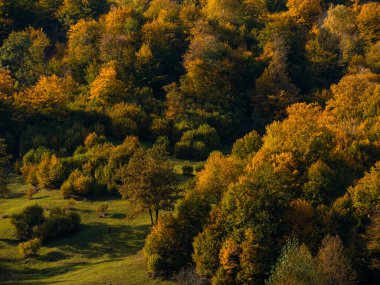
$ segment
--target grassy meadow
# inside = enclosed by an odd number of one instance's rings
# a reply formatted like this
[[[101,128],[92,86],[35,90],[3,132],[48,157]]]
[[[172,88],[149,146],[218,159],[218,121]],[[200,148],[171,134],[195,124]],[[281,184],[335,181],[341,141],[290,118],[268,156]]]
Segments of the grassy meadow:
[[[63,199],[59,191],[50,191],[42,190],[35,194],[31,200],[25,196],[26,187],[21,176],[13,174],[9,177],[10,193],[8,199],[0,198],[0,284],[136,284],[176,284],[171,281],[148,278],[146,271],[146,266],[142,250],[145,238],[149,231],[149,217],[145,215],[132,220],[127,218],[130,208],[129,202],[118,198],[104,198],[100,200],[83,200],[72,202],[71,207],[80,214],[82,222],[82,229],[70,237],[49,243],[41,248],[38,259],[24,261],[18,251],[18,241],[14,234],[14,228],[11,224],[9,218],[12,214],[17,213],[27,206],[35,204],[39,204],[46,210],[56,207],[68,207],[69,201]],[[99,219],[96,209],[101,203],[107,203],[109,207],[107,216]],[[186,181],[186,177],[181,175],[181,161],[173,160],[181,184]]]

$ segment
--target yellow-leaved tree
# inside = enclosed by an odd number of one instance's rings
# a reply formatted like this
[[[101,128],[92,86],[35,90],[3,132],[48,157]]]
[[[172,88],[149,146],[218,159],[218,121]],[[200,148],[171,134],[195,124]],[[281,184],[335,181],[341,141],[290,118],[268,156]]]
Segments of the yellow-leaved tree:
[[[67,104],[71,99],[75,86],[75,84],[71,77],[60,78],[55,75],[51,76],[42,76],[36,85],[23,91],[14,94],[13,99],[14,99],[13,103],[14,107],[22,110],[27,113],[38,113],[51,116],[62,115],[66,110]]]
[[[96,78],[91,84],[90,89],[90,94],[89,99],[99,103],[103,105],[108,105],[117,103],[121,102],[125,94],[126,87],[122,81],[117,78],[117,73],[114,67],[110,66],[106,66],[101,69],[99,74]]]

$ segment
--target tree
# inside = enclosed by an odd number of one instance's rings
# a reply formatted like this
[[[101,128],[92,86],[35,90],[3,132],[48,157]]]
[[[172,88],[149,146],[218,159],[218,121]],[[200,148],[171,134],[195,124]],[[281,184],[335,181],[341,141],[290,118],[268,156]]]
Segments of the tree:
[[[104,13],[108,10],[109,6],[108,1],[104,0],[64,0],[62,4],[57,12],[57,16],[60,22],[67,27],[76,24],[79,20],[84,19],[93,19]]]
[[[344,252],[344,248],[342,243],[338,236],[331,236],[327,235],[323,240],[316,259],[319,273],[319,277],[323,280],[322,284],[327,285],[352,285],[357,284],[356,278],[356,274],[351,267],[349,259],[345,256]]]
[[[327,12],[327,17],[324,19],[323,26],[325,28],[333,35],[339,40],[340,44],[339,44],[342,55],[343,61],[347,62],[355,52],[358,46],[358,33],[356,23],[353,19],[355,18],[355,12],[347,6],[341,5],[336,5],[329,8]]]
[[[286,46],[280,47],[285,44],[280,41],[275,45],[279,45],[274,52],[268,67],[264,71],[260,77],[256,81],[256,88],[253,100],[255,115],[258,120],[255,125],[262,128],[266,123],[271,121],[274,119],[278,119],[282,118],[287,107],[294,103],[298,100],[299,90],[291,81],[288,75],[287,68]]]
[[[0,49],[0,67],[11,70],[18,81],[23,85],[30,85],[35,83],[41,75],[45,75],[46,59],[46,54],[47,50],[50,45],[50,41],[49,40],[42,30],[38,30],[30,27],[23,31],[18,32],[14,31],[9,36],[4,42]]]
[[[101,69],[99,74],[96,78],[91,84],[90,89],[90,95],[89,99],[93,100],[100,103],[100,104],[105,106],[121,102],[125,98],[126,87],[122,81],[117,78],[117,74],[115,68],[111,66],[106,66]]]
[[[55,75],[49,77],[41,76],[36,85],[21,92],[14,94],[14,101],[13,103],[15,107],[24,111],[28,114],[40,114],[56,118],[58,115],[63,116],[67,111],[67,103],[71,100],[75,86],[71,77],[60,78]]]
[[[63,165],[59,159],[54,155],[50,156],[46,155],[37,166],[36,173],[37,180],[40,187],[48,190],[59,189],[64,180],[65,174],[65,169]]]
[[[13,77],[12,76],[10,71],[6,69],[0,69],[0,99],[12,95],[15,90],[15,81]]]
[[[370,171],[365,174],[364,177],[359,180],[353,188],[352,186],[349,190],[350,195],[351,195],[354,207],[357,208],[360,213],[364,215],[368,215],[372,213],[380,203],[380,160],[372,167]]]
[[[140,148],[131,158],[127,166],[121,168],[119,175],[121,181],[121,185],[119,191],[124,199],[128,199],[135,208],[136,213],[147,210],[150,214],[151,224],[157,223],[159,216],[159,211],[164,210],[172,210],[174,207],[175,195],[178,191],[175,174],[172,166],[166,157],[166,152],[162,146],[155,146],[147,150]],[[153,213],[155,213],[155,222],[154,220]]]
[[[6,167],[11,157],[7,154],[5,140],[6,139],[0,138],[0,196],[2,196],[6,195],[8,191],[6,187],[5,177],[6,171]]]
[[[378,272],[380,269],[380,208],[377,206],[373,213],[370,217],[370,223],[366,229],[364,235],[365,245],[367,253],[367,260],[369,264],[369,268],[374,272]]]
[[[104,63],[113,62],[119,74],[123,81],[133,84],[134,78],[140,67],[136,60],[139,44],[141,40],[141,35],[142,15],[136,8],[131,5],[124,5],[112,10],[107,14],[101,22],[102,26],[104,26],[100,41],[100,58]]]
[[[360,32],[360,35],[368,44],[375,43],[380,40],[380,4],[375,2],[370,2],[362,5],[360,11],[360,12],[357,16],[358,28]]]
[[[266,280],[266,285],[286,285],[290,284],[295,285],[300,285],[307,284],[309,285],[318,284],[319,278],[318,273],[314,264],[313,258],[310,252],[307,247],[303,245],[299,246],[297,241],[291,239],[284,247],[278,260],[275,266],[272,271],[271,275],[267,281]]]
[[[13,19],[11,19],[9,14],[11,5],[10,1],[6,0],[0,0],[0,43],[7,37],[10,30],[11,23],[12,25],[13,23]]]
[[[144,79],[144,83],[151,86],[157,92],[161,92],[161,87],[178,80],[179,75],[182,70],[182,56],[185,51],[186,45],[186,38],[183,26],[179,18],[180,6],[177,1],[169,0],[154,0],[149,2],[148,8],[144,13],[144,17],[146,18],[146,22],[141,29],[143,44],[140,51],[140,59],[148,58],[148,66],[137,66],[143,74],[138,74],[140,78]]]
[[[322,9],[320,5],[321,0],[288,0],[287,2],[287,6],[291,15],[297,18],[297,21],[302,24],[311,25],[313,21],[315,21],[318,16],[322,11]]]
[[[80,20],[79,22],[71,26],[67,34],[68,40],[67,54],[65,58],[65,61],[70,69],[74,78],[78,81],[84,82],[86,71],[91,65],[95,65],[95,67],[98,62],[99,54],[99,41],[101,34],[100,25],[97,21],[93,20]]]
[[[252,131],[244,136],[245,137],[236,140],[233,145],[232,150],[232,154],[237,156],[242,159],[247,159],[254,155],[261,147],[262,145],[262,140],[260,136],[256,131]]]

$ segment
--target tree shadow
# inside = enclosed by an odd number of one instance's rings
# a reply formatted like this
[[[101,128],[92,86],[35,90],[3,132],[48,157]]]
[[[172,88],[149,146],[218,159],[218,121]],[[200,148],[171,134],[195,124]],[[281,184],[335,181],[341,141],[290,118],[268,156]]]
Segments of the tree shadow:
[[[126,218],[126,214],[124,213],[115,213],[111,215],[108,215],[108,217],[115,219],[124,219]]]
[[[48,244],[48,246],[57,247],[63,252],[75,255],[81,255],[87,258],[96,258],[106,256],[113,259],[116,258],[123,258],[135,254],[141,250],[144,245],[144,241],[149,229],[149,225],[138,226],[122,225],[114,226],[110,226],[105,223],[98,222],[91,224],[83,225],[81,230],[71,237]]]
[[[28,267],[21,267],[21,269],[17,268],[11,268],[7,267],[0,262],[0,273],[1,279],[0,284],[23,284],[26,280],[28,284],[41,284],[39,280],[49,278],[58,275],[60,275],[73,270],[77,267],[87,264],[86,262],[74,262],[70,263],[66,263],[65,265],[59,266],[43,269],[36,269]],[[53,282],[49,281],[49,284],[62,283],[60,282]]]
[[[45,195],[44,196],[34,197],[30,199],[33,200],[38,200],[48,198],[51,196]]]
[[[61,260],[69,258],[70,256],[59,251],[53,251],[41,256],[40,256],[36,259],[43,262],[52,262]]]
[[[14,266],[15,260],[6,260],[0,259],[0,284],[41,284],[45,280],[52,277],[61,275],[71,271],[76,271],[78,267],[89,266],[110,261],[121,260],[131,255],[138,253],[143,248],[145,239],[149,231],[149,225],[109,225],[103,222],[96,222],[94,223],[82,225],[81,229],[76,233],[69,237],[52,242],[47,243],[45,246],[53,251],[37,258],[35,262],[51,262],[53,266],[44,267],[43,265],[41,269],[35,269],[35,266],[26,264],[22,266]],[[0,239],[0,241],[17,246],[17,240],[11,239]],[[79,262],[70,262],[70,258],[74,256],[90,260]],[[97,262],[97,258],[102,259]],[[55,266],[57,262],[59,265]],[[55,284],[53,282],[48,284]]]
[[[3,242],[9,245],[14,246],[18,245],[19,241],[15,239],[12,239],[2,238],[1,237],[0,242]]]

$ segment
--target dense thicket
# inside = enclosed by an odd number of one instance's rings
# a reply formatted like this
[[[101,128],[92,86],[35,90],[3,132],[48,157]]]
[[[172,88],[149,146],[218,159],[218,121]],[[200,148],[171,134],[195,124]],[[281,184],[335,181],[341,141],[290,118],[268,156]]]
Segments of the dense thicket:
[[[169,275],[193,264],[197,274],[213,284],[353,284],[373,284],[379,282],[380,120],[380,5],[377,1],[313,0],[214,0],[195,1],[155,0],[150,1],[64,0],[0,0],[0,138],[0,164],[0,180],[10,153],[17,160],[16,167],[34,189],[60,190],[64,198],[116,192],[135,202],[136,210],[158,211],[172,209],[177,189],[172,168],[166,159],[166,152],[181,158],[207,160],[205,166],[188,186],[175,214],[158,216],[145,245],[148,269],[154,275]],[[235,141],[230,155],[213,152]],[[156,143],[152,149],[144,149],[145,142]]]

